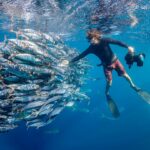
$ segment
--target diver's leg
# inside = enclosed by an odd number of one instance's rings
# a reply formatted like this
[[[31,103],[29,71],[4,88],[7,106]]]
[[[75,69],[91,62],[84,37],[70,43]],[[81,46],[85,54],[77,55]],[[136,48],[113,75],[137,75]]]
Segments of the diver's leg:
[[[106,79],[106,89],[105,90],[106,98],[108,105],[109,108],[113,116],[116,118],[120,116],[120,114],[116,104],[112,98],[109,93],[110,88],[112,84],[112,68],[105,68],[104,66],[104,71]]]
[[[133,89],[138,92],[139,90],[140,92],[140,88],[138,88],[133,82],[130,76],[126,73],[124,73],[123,76],[128,82]]]
[[[110,87],[112,86],[112,80],[107,80],[105,92],[106,96],[110,95],[109,94]]]
[[[132,88],[136,91],[141,98],[149,104],[150,104],[150,93],[149,93],[145,91],[144,91],[136,86],[133,82],[129,75],[125,72],[123,65],[118,61],[116,63],[115,69],[118,73],[119,76],[123,76],[129,83]]]
[[[133,89],[138,92],[140,89],[137,87],[135,85],[130,77],[126,72],[124,68],[124,67],[118,59],[115,63],[115,69],[117,72],[119,76],[123,76],[128,82]]]
[[[135,86],[135,85],[132,81],[129,75],[127,74],[124,75],[124,76],[130,84],[131,86],[138,94],[143,100],[149,104],[150,104],[150,93],[146,91],[144,91],[141,89]]]
[[[135,86],[132,80],[128,74],[126,73],[124,74],[123,75],[123,76],[129,83],[131,87],[134,87]]]
[[[106,87],[105,92],[106,96],[109,95],[109,90],[112,84],[112,70],[114,70],[110,67],[105,67],[104,65],[104,69],[103,67],[104,71],[104,72],[106,79]]]

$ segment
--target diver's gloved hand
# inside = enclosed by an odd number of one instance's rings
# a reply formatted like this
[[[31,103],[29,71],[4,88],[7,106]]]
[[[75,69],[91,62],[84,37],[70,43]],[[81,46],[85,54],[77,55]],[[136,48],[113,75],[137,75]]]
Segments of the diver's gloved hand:
[[[134,53],[134,51],[135,51],[133,47],[129,46],[128,49],[129,54],[130,53]]]

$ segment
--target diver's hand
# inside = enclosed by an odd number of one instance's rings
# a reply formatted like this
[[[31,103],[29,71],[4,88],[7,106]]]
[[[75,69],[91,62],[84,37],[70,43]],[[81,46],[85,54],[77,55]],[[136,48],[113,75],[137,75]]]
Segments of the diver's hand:
[[[65,65],[69,65],[69,61],[68,60],[64,60],[61,62]]]
[[[128,48],[128,52],[130,53],[134,53],[134,48],[130,46]]]
[[[68,67],[69,63],[69,61],[67,60],[63,60],[59,65],[59,66],[64,67]]]

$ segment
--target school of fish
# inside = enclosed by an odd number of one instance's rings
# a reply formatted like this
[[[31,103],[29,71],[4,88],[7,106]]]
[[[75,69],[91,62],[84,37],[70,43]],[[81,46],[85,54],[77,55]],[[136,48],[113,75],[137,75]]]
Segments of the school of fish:
[[[50,124],[61,111],[67,106],[72,106],[76,101],[89,100],[88,96],[83,92],[82,92],[81,88],[84,84],[83,79],[89,67],[86,60],[80,60],[79,62],[66,66],[61,63],[64,60],[70,60],[77,55],[78,55],[77,51],[66,46],[59,36],[53,33],[48,34],[37,31],[30,29],[21,29],[15,32],[17,37],[13,39],[7,39],[2,43],[0,45],[0,108],[0,132],[4,132],[17,128],[20,122],[25,122],[27,127],[32,127],[39,128],[44,126]]]

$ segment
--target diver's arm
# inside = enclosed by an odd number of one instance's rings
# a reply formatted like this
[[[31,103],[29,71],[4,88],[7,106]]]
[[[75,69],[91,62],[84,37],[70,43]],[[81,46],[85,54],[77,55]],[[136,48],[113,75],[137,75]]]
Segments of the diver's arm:
[[[84,51],[79,55],[72,59],[70,62],[71,63],[75,62],[83,58],[89,54],[90,52],[90,47]]]
[[[65,65],[65,67],[72,63],[77,61],[83,58],[90,53],[90,47],[84,51],[79,55],[74,58],[70,61],[66,60],[63,60],[59,65],[64,67]]]
[[[73,63],[83,58],[89,54],[90,52],[91,54],[92,47],[90,44],[89,48],[88,48],[79,55],[74,58],[70,61],[66,60],[64,60],[58,65],[60,66],[67,67],[68,65]]]
[[[103,39],[109,44],[113,44],[118,45],[125,48],[126,48],[130,47],[124,43],[120,41],[109,38],[105,38],[107,39]]]
[[[107,44],[113,44],[118,45],[122,47],[127,48],[130,53],[133,53],[134,52],[134,48],[130,46],[129,46],[126,44],[120,41],[108,38],[106,38],[105,41],[109,43]]]

